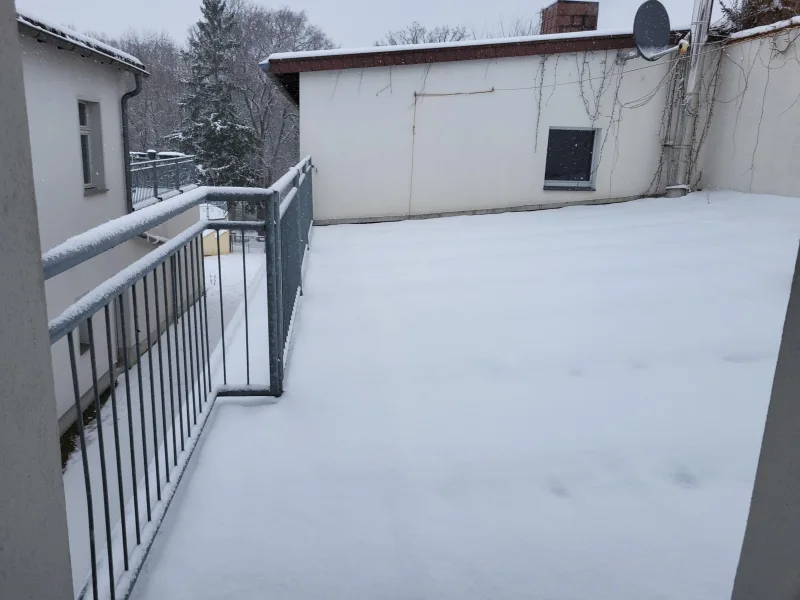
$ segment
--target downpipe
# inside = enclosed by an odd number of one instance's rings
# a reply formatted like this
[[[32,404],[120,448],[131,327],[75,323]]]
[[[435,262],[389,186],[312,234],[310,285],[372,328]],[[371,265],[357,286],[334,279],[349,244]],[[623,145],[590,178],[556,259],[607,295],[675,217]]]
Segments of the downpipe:
[[[122,137],[126,198],[126,208],[128,213],[133,212],[132,191],[132,178],[130,170],[131,164],[129,146],[129,130],[128,107],[128,101],[132,98],[140,94],[143,88],[142,81],[142,74],[138,72],[134,72],[135,88],[123,94],[120,103],[121,107],[122,129]]]

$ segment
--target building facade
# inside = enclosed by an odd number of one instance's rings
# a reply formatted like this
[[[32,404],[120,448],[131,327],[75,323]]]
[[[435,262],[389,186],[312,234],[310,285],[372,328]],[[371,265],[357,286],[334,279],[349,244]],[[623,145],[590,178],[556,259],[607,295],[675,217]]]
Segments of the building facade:
[[[78,33],[23,14],[17,16],[42,254],[78,234],[128,213],[126,171],[128,167],[123,138],[123,96],[135,87],[134,78],[147,76],[144,65],[138,59]],[[48,318],[52,319],[100,283],[152,251],[152,242],[137,239],[129,241],[94,259],[46,282]],[[75,410],[67,342],[63,339],[52,348],[57,410],[60,430],[65,431],[74,420]],[[92,400],[88,329],[83,327],[75,344],[83,407]],[[96,358],[101,393],[110,385],[116,368],[109,364],[105,350],[106,326],[102,319],[94,319],[93,327],[98,350]],[[160,238],[167,238],[182,231],[199,218],[199,213],[179,216],[152,233]],[[114,351],[112,362],[119,364],[121,357],[120,321],[117,307],[113,307],[111,339]],[[136,359],[132,306],[128,306],[127,342],[131,362]],[[144,317],[139,315],[139,329],[144,331]]]

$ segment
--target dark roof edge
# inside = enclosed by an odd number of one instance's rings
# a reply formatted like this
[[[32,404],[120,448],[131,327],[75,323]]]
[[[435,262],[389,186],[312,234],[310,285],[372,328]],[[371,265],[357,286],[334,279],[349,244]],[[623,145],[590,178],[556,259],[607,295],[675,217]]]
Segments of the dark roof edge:
[[[434,47],[387,51],[377,47],[374,52],[347,53],[332,55],[290,57],[268,60],[260,65],[295,104],[299,103],[299,73],[308,72],[422,64],[544,55],[590,51],[619,50],[635,47],[633,34],[620,34],[535,40],[517,41],[505,43],[501,42],[453,47]],[[685,35],[685,31],[679,30],[672,33],[675,42]]]

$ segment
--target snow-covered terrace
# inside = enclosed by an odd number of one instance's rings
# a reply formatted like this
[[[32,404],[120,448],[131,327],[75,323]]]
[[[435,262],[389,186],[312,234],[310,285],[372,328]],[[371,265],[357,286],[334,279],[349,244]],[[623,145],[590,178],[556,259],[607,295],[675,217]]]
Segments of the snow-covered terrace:
[[[316,228],[296,323],[284,395],[277,404],[239,398],[219,398],[133,591],[133,599],[378,598],[666,598],[707,600],[729,598],[745,524],[800,227],[800,207],[796,199],[715,192],[613,205],[399,223]],[[251,306],[266,306],[261,285]],[[232,344],[243,344],[241,329]]]

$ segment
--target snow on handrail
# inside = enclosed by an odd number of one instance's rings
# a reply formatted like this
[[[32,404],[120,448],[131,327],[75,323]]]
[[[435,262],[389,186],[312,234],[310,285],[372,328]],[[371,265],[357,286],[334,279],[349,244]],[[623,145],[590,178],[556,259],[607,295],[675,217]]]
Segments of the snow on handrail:
[[[156,266],[180,250],[193,238],[200,234],[209,224],[205,221],[200,221],[105,281],[72,305],[49,323],[49,332],[51,345],[63,337],[81,321],[99,310],[111,299],[119,295]]]
[[[45,280],[50,279],[137,236],[203,202],[214,201],[265,200],[275,193],[280,194],[293,179],[297,173],[305,169],[310,162],[310,155],[301,161],[269,188],[221,187],[211,187],[203,186],[187,192],[169,200],[150,206],[107,222],[87,231],[72,237],[46,252],[41,259]]]

